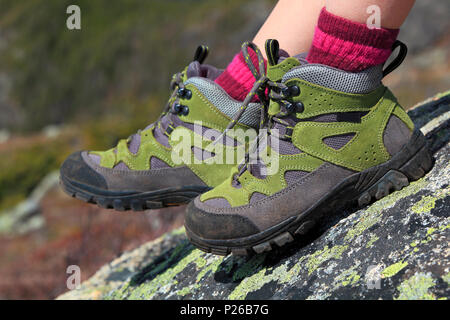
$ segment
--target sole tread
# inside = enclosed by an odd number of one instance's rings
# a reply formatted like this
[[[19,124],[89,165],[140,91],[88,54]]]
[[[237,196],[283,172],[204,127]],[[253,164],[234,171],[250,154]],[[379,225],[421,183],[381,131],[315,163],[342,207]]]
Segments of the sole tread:
[[[168,191],[165,195],[164,193],[160,195],[161,200],[157,199],[148,200],[144,198],[150,196],[147,194],[143,194],[141,198],[136,198],[140,196],[139,194],[133,195],[135,198],[127,197],[116,198],[112,196],[111,197],[99,196],[90,194],[73,186],[61,178],[60,181],[60,185],[65,193],[72,197],[88,203],[96,204],[98,207],[106,209],[113,209],[117,211],[129,211],[127,210],[140,211],[163,208],[166,207],[186,204],[191,200],[198,195],[206,191],[208,189],[195,191],[190,188],[186,188],[186,191],[182,190],[176,190],[172,192]]]

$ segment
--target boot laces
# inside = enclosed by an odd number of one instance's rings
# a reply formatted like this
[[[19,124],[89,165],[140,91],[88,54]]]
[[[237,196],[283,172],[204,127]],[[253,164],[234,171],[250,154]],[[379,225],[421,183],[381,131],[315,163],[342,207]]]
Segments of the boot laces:
[[[259,49],[252,43],[247,42],[242,45],[242,50],[246,62],[256,79],[255,83],[245,99],[241,108],[227,127],[224,133],[233,127],[241,117],[253,97],[257,94],[262,104],[261,106],[260,125],[260,133],[250,147],[248,152],[246,152],[244,159],[238,167],[238,172],[233,176],[232,183],[236,186],[240,185],[239,178],[247,169],[252,175],[252,169],[251,160],[259,160],[253,158],[258,147],[263,139],[268,139],[270,135],[280,139],[285,139],[272,130],[276,124],[282,127],[290,127],[290,122],[285,120],[295,112],[292,102],[289,101],[292,96],[299,94],[299,87],[294,90],[283,83],[273,81],[268,78],[264,65],[264,59]],[[259,70],[252,64],[248,52],[248,48],[252,48],[257,54]],[[269,115],[268,109],[270,101],[280,104],[280,111],[273,115]]]

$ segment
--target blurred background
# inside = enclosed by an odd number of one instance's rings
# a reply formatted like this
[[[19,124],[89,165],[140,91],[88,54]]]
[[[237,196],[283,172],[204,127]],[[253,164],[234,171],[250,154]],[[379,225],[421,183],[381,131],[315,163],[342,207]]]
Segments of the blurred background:
[[[0,299],[51,299],[66,291],[67,265],[80,265],[83,280],[122,253],[183,224],[183,208],[157,210],[140,213],[104,210],[68,197],[59,190],[57,169],[66,156],[78,149],[109,149],[120,138],[124,138],[155,120],[166,102],[171,75],[180,70],[191,60],[198,44],[207,44],[212,52],[207,62],[223,68],[239,49],[242,42],[252,38],[277,1],[273,0],[89,0],[83,1],[47,0],[0,0]],[[450,2],[446,0],[418,0],[399,37],[411,48],[407,59],[399,69],[385,79],[404,107],[408,108],[432,95],[450,89]],[[68,30],[66,26],[66,9],[71,3],[81,7],[81,30]]]

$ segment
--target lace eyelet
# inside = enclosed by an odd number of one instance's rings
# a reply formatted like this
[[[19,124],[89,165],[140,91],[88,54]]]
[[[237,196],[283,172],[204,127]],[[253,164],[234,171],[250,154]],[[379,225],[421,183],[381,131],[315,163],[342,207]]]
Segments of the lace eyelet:
[[[174,111],[179,114],[182,110],[183,106],[180,104],[175,104],[174,107]]]
[[[293,86],[286,87],[282,89],[282,94],[286,97],[291,97],[298,96],[300,93],[300,89],[297,85],[293,85]]]
[[[300,89],[297,85],[294,85],[289,87],[290,88],[290,92],[291,96],[297,96],[299,95],[301,90]]]
[[[304,105],[303,103],[299,101],[300,102],[296,102],[295,105],[296,112],[302,113],[304,110]]]
[[[293,112],[295,109],[295,105],[289,102],[285,104],[285,107],[288,112]]]
[[[184,105],[183,105],[180,113],[182,114],[180,115],[187,116],[189,113],[189,107]]]
[[[185,88],[181,88],[179,89],[178,89],[177,93],[178,97],[183,98],[188,100],[191,99],[192,95],[192,92],[189,90]]]

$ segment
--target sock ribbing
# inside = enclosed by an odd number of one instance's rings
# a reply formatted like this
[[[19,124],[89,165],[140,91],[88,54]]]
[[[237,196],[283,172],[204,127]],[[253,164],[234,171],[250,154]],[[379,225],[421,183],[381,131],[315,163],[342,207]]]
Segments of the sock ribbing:
[[[353,22],[347,19],[331,14],[324,7],[319,16],[318,24],[316,28],[312,45],[307,57],[307,60],[311,63],[318,63],[323,64],[347,71],[356,72],[364,70],[370,67],[384,63],[388,58],[391,53],[392,46],[397,37],[399,30],[382,28],[374,29],[370,29],[364,24]]]
[[[233,98],[239,101],[243,101],[251,89],[256,80],[252,73],[245,62],[242,52],[236,55],[226,69],[215,81],[218,84]],[[250,47],[248,51],[252,61],[255,66],[258,66],[258,62],[256,54]],[[252,100],[253,102],[258,101],[258,98],[255,96]]]

